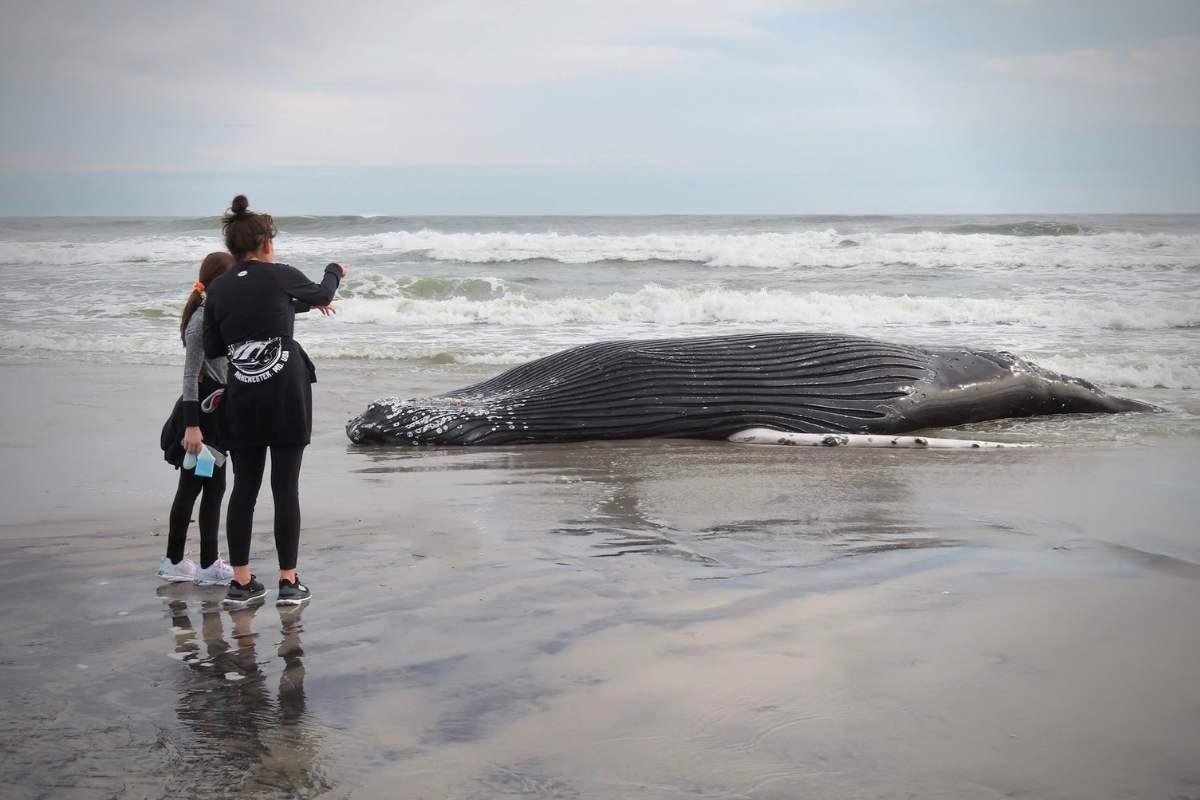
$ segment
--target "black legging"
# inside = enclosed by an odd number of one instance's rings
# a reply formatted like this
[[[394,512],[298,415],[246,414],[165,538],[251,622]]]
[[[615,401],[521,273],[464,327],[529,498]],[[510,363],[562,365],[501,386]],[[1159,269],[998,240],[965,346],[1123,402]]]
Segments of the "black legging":
[[[280,570],[295,569],[297,563],[301,517],[299,504],[298,483],[304,445],[296,446],[271,446],[271,487],[275,505],[274,532]],[[253,514],[265,467],[267,446],[232,452],[234,482],[229,504],[226,526],[231,566],[248,566],[250,556]]]
[[[225,490],[225,468],[214,466],[213,475],[209,478],[197,477],[193,469],[181,469],[177,491],[170,511],[167,556],[173,563],[177,563],[183,558],[187,534],[196,498],[203,492],[198,520],[200,533],[200,566],[207,569],[218,557],[218,536],[220,507]]]

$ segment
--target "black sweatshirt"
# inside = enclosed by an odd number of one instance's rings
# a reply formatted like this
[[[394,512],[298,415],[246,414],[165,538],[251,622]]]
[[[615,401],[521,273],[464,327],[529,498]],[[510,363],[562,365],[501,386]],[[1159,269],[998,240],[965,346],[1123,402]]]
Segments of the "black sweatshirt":
[[[327,266],[321,284],[313,283],[299,270],[288,265],[245,260],[234,265],[208,287],[203,335],[205,353],[208,358],[227,356],[229,346],[245,341],[278,337],[293,338],[295,313],[306,311],[311,307],[327,305],[332,301],[341,280],[340,266],[331,263]]]

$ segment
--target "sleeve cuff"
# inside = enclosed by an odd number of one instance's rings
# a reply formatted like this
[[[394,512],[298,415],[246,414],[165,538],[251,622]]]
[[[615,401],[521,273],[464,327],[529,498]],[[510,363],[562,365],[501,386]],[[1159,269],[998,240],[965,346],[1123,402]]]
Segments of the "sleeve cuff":
[[[184,401],[182,404],[185,427],[198,427],[200,424],[200,405],[198,401]]]

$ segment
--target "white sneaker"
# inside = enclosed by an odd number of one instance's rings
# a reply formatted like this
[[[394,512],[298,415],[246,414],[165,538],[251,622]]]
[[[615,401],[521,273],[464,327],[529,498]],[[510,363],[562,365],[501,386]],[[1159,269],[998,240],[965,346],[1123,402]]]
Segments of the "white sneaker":
[[[195,572],[194,581],[197,585],[205,586],[228,585],[234,575],[233,569],[223,559],[219,558],[206,568],[197,568]]]
[[[194,580],[197,573],[197,565],[189,558],[185,556],[176,564],[171,562],[168,557],[164,556],[160,559],[160,564],[157,574],[160,579],[171,582],[190,582]]]

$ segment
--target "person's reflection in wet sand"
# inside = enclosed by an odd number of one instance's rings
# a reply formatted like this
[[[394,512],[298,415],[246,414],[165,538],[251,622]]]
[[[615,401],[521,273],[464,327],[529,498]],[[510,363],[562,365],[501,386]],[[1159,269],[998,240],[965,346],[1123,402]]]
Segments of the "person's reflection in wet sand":
[[[186,599],[176,598],[168,601],[168,613],[176,639],[175,652],[189,668],[176,708],[178,718],[195,734],[190,752],[182,752],[173,782],[194,795],[198,787],[215,795],[268,793],[299,797],[318,794],[330,788],[318,766],[319,736],[307,716],[304,683],[305,671],[301,641],[303,607],[278,611],[281,636],[276,653],[283,664],[274,698],[268,687],[273,658],[260,661],[255,621],[275,615],[259,606],[230,612],[230,631],[226,638],[224,615],[217,603],[206,600],[200,604],[200,642],[196,641]]]

